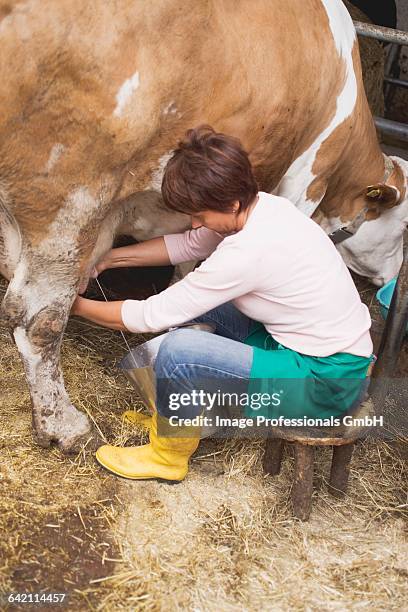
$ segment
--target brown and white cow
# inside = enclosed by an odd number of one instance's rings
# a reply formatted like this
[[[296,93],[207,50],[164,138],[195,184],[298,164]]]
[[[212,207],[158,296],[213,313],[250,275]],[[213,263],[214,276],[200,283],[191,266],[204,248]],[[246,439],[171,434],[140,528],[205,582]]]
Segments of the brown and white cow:
[[[188,227],[188,218],[162,210],[159,193],[163,167],[181,135],[190,127],[207,122],[220,131],[237,135],[250,152],[261,189],[287,196],[308,215],[313,215],[330,233],[344,224],[357,233],[339,246],[347,264],[379,285],[397,273],[402,254],[402,233],[408,220],[407,165],[396,157],[386,163],[380,149],[362,85],[358,45],[351,19],[340,0],[154,0],[106,0],[97,4],[77,0],[0,0],[0,270],[10,281],[1,309],[24,361],[33,407],[33,422],[38,443],[45,447],[55,441],[64,452],[76,448],[90,433],[89,421],[69,401],[59,363],[59,351],[70,308],[80,285],[87,282],[90,269],[119,233],[133,234],[139,240]]]

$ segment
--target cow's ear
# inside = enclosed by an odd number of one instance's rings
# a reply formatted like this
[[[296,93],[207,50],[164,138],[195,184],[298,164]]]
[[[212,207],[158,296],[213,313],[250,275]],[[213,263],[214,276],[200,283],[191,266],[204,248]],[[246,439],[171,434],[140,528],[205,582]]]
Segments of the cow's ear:
[[[388,185],[384,183],[378,183],[380,184],[371,185],[366,188],[366,196],[368,200],[379,205],[381,207],[386,208],[390,208],[396,205],[400,200],[401,195],[399,190],[396,187]]]

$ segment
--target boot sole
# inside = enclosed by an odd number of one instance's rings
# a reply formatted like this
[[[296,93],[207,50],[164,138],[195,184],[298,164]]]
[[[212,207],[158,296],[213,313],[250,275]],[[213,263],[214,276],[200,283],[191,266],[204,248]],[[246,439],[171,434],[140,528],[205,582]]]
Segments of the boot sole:
[[[179,484],[184,480],[168,480],[164,478],[160,477],[134,477],[125,475],[120,473],[116,471],[110,467],[104,464],[98,459],[96,458],[97,463],[106,471],[125,480],[154,481],[164,484],[173,485]]]

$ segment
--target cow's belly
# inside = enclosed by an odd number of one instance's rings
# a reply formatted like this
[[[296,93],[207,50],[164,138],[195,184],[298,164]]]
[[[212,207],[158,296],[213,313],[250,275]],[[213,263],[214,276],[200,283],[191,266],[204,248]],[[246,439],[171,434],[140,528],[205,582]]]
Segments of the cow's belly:
[[[160,193],[152,190],[147,190],[143,192],[136,192],[129,196],[118,205],[112,206],[105,218],[100,222],[95,245],[83,269],[79,292],[83,292],[88,284],[90,272],[92,268],[112,246],[115,238],[122,235],[130,236],[139,242],[167,234],[182,232],[191,227],[190,216],[165,209],[162,202]],[[178,280],[191,270],[191,265],[183,268],[177,267],[173,281]]]
[[[166,209],[163,205],[160,193],[153,190],[147,190],[143,192],[135,192],[122,201],[120,206],[112,206],[111,210],[100,225],[97,243],[94,250],[94,257],[110,248],[115,237],[121,235],[129,235],[139,242],[167,234],[182,232],[191,227],[191,221],[189,215],[182,214]]]

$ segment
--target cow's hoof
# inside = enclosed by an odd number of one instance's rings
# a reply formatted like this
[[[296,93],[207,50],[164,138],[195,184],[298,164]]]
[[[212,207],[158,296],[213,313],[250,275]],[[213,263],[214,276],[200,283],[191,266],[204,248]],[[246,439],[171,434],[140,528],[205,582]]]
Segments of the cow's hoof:
[[[34,437],[38,445],[44,448],[48,448],[53,444],[57,444],[61,451],[65,454],[71,454],[79,452],[83,448],[94,450],[103,442],[98,436],[93,428],[89,419],[85,414],[77,410],[74,406],[70,405],[62,411],[52,415],[43,416],[38,420],[34,419]]]
[[[93,428],[90,421],[86,415],[70,405],[69,409],[64,411],[62,420],[59,424],[59,434],[56,441],[61,451],[65,454],[70,454],[79,452],[84,447],[88,448],[92,441],[95,435]]]
[[[35,430],[34,428],[33,433],[33,437],[35,444],[36,444],[42,448],[49,448],[52,444],[54,440],[53,436],[50,436],[47,432]]]
[[[104,442],[95,429],[92,426],[85,434],[76,436],[75,438],[63,438],[58,440],[58,448],[65,454],[76,454],[82,450],[93,451],[97,450]]]
[[[61,436],[57,437],[56,435],[51,436],[47,434],[34,432],[34,442],[42,448],[48,448],[55,444],[65,454],[76,454],[83,449],[94,451],[104,442],[91,426],[85,434],[73,437]]]

